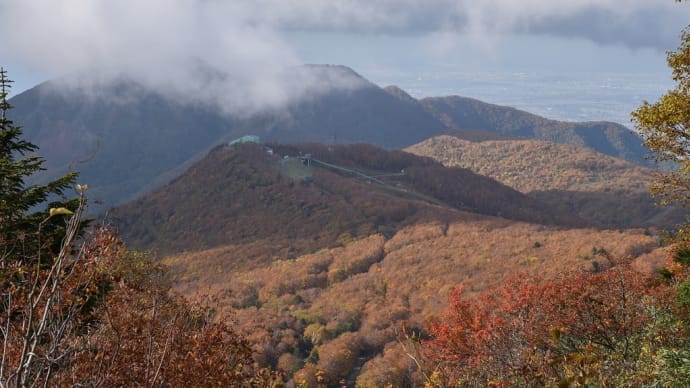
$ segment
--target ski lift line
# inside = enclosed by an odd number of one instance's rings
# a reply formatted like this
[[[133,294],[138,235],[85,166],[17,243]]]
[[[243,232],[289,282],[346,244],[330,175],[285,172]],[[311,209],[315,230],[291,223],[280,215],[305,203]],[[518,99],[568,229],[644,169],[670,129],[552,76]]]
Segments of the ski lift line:
[[[416,192],[395,187],[379,179],[367,175],[358,171],[346,168],[311,158],[311,161],[326,167],[352,174],[376,183],[382,186],[386,189],[397,192],[404,195],[412,196],[418,199],[435,204],[436,205],[447,208],[472,211],[472,209],[466,206],[456,206],[458,207],[451,206],[435,198]],[[397,176],[406,175],[401,173]]]
[[[371,176],[375,178],[386,177],[390,177],[403,176],[406,174],[402,173],[393,173],[389,174],[382,174],[373,176]]]
[[[346,172],[353,174],[382,185],[387,186],[388,184],[377,178],[369,176],[358,171],[349,169],[335,165],[312,158],[311,161],[322,165],[331,168]]]

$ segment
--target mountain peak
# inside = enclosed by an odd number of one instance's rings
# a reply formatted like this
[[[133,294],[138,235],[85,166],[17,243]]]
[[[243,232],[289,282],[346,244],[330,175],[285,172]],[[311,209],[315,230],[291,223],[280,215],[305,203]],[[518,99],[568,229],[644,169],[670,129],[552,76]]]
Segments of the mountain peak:
[[[395,97],[403,101],[415,103],[418,101],[414,98],[412,96],[402,89],[395,85],[390,85],[383,88],[386,92]]]
[[[318,71],[329,72],[335,74],[346,75],[364,79],[364,77],[362,76],[353,69],[349,67],[344,65],[332,64],[306,64],[302,66],[306,69],[313,71]]]
[[[302,76],[306,76],[307,80],[304,81],[317,83],[324,87],[339,90],[352,90],[362,88],[378,87],[349,67],[342,65],[320,64],[307,64],[298,68],[298,72],[302,71]]]

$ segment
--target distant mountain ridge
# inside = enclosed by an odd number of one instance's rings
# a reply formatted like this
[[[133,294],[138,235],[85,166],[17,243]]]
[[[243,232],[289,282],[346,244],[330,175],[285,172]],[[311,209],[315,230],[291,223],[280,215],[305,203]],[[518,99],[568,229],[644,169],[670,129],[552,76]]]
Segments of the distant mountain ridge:
[[[431,157],[446,166],[455,166],[467,168],[479,174],[491,177],[542,202],[574,212],[584,219],[595,220],[602,226],[609,227],[672,226],[683,221],[686,213],[678,209],[657,207],[649,194],[649,183],[653,176],[654,170],[624,160],[595,152],[591,149],[537,140],[490,140],[479,142],[472,142],[454,136],[440,135],[404,149],[417,155]]]
[[[90,183],[92,198],[110,206],[123,203],[174,179],[195,162],[203,158],[212,147],[245,135],[257,135],[264,141],[283,143],[318,142],[329,144],[368,143],[389,149],[403,148],[437,135],[448,133],[475,141],[503,139],[529,136],[576,145],[593,147],[601,152],[642,163],[644,151],[638,138],[623,127],[612,123],[563,123],[545,119],[510,108],[500,107],[461,97],[428,98],[418,101],[397,87],[380,88],[345,66],[309,65],[304,68],[320,81],[319,91],[279,109],[241,117],[221,113],[205,106],[166,98],[130,81],[125,81],[106,87],[96,93],[110,98],[92,98],[76,91],[58,91],[59,83],[47,82],[14,97],[10,101],[16,108],[10,111],[10,117],[24,128],[26,138],[41,147],[40,154],[46,157],[48,170],[44,175],[44,180],[73,169],[81,173],[80,181]]]
[[[404,149],[420,156],[431,157],[446,166],[455,166],[467,168],[479,174],[491,177],[524,193],[542,190],[609,191],[623,191],[648,193],[653,170],[624,160],[599,153],[587,148],[530,139],[512,140],[488,140],[480,142],[472,142],[455,136],[439,135]]]
[[[225,115],[202,105],[182,103],[145,90],[139,85],[129,82],[109,86],[110,90],[101,90],[100,94],[107,96],[115,95],[116,99],[93,98],[78,92],[58,91],[59,84],[47,82],[14,97],[10,101],[15,107],[10,113],[11,118],[24,128],[25,137],[38,145],[47,161],[48,175],[59,175],[70,169],[80,171],[80,181],[89,183],[92,188],[91,195],[109,205],[122,203],[140,193],[149,191],[181,173],[179,167],[200,159],[214,146],[248,134],[257,135],[264,141],[291,143],[310,141],[347,143],[366,142],[389,148],[401,148],[442,132],[446,128],[417,104],[400,101],[344,66],[308,66],[324,84],[323,90],[316,98],[305,98],[279,111],[269,111],[246,118]],[[348,76],[356,87],[341,89],[326,83]]]
[[[568,122],[547,119],[518,109],[486,103],[475,99],[456,96],[425,98],[419,103],[450,128],[482,130],[495,132],[512,137],[546,140],[556,143],[590,148],[598,152],[643,165],[650,165],[645,157],[649,152],[642,144],[641,138],[629,129],[619,124],[610,122]]]
[[[387,148],[402,148],[429,137],[446,132],[446,127],[414,100],[397,98],[378,86],[368,81],[352,70],[343,66],[321,66],[311,65],[310,69],[317,71],[324,80],[328,80],[330,72],[338,72],[354,78],[359,87],[346,90],[331,88],[314,98],[308,98],[289,105],[282,112],[267,112],[248,119],[242,126],[249,133],[260,136],[262,140],[280,143],[318,142],[328,144],[368,143]]]

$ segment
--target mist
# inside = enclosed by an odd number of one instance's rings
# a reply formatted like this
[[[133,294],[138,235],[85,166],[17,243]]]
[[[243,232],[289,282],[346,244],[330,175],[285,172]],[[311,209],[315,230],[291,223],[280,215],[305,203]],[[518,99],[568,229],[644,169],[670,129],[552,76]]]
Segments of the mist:
[[[7,39],[1,57],[9,56],[18,58],[32,70],[42,72],[58,78],[60,86],[72,90],[76,89],[100,97],[97,93],[105,84],[124,79],[138,83],[147,88],[173,98],[196,103],[208,103],[233,113],[251,112],[257,109],[283,105],[288,99],[288,90],[295,88],[284,75],[286,68],[297,66],[300,62],[274,31],[264,26],[248,23],[241,12],[229,3],[178,0],[124,1],[95,1],[63,0],[54,2],[26,1],[4,1],[0,10],[5,21],[0,28],[4,37],[12,33],[13,39]]]
[[[301,69],[302,60],[285,35],[296,32],[314,35],[330,31],[367,36],[436,36],[468,38],[479,46],[491,46],[505,37],[520,35],[551,36],[590,40],[599,45],[618,45],[633,50],[642,48],[662,51],[673,47],[690,14],[688,7],[666,0],[631,0],[624,3],[612,0],[574,0],[563,2],[544,0],[376,0],[354,0],[337,2],[321,0],[146,0],[92,0],[0,0],[0,33],[5,38],[0,49],[0,61],[8,61],[27,70],[61,80],[59,89],[78,90],[97,96],[103,85],[125,78],[176,100],[210,105],[233,114],[246,115],[267,109],[277,109],[291,102],[326,92],[330,88],[350,88],[362,86],[361,80],[346,73],[343,78],[323,80],[323,74]],[[454,44],[447,42],[434,49],[451,52]]]

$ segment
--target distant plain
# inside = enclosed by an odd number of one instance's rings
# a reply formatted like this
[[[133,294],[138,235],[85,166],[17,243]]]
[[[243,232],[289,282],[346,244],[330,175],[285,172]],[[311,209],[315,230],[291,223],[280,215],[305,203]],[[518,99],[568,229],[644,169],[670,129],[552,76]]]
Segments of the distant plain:
[[[610,121],[631,127],[630,114],[643,100],[654,101],[673,86],[670,74],[650,73],[560,72],[559,73],[537,72],[468,72],[443,71],[437,72],[400,73],[395,75],[378,74],[374,75],[363,74],[379,85],[395,84],[416,98],[435,96],[456,95],[474,98],[494,104],[510,106],[551,119],[570,121]]]

